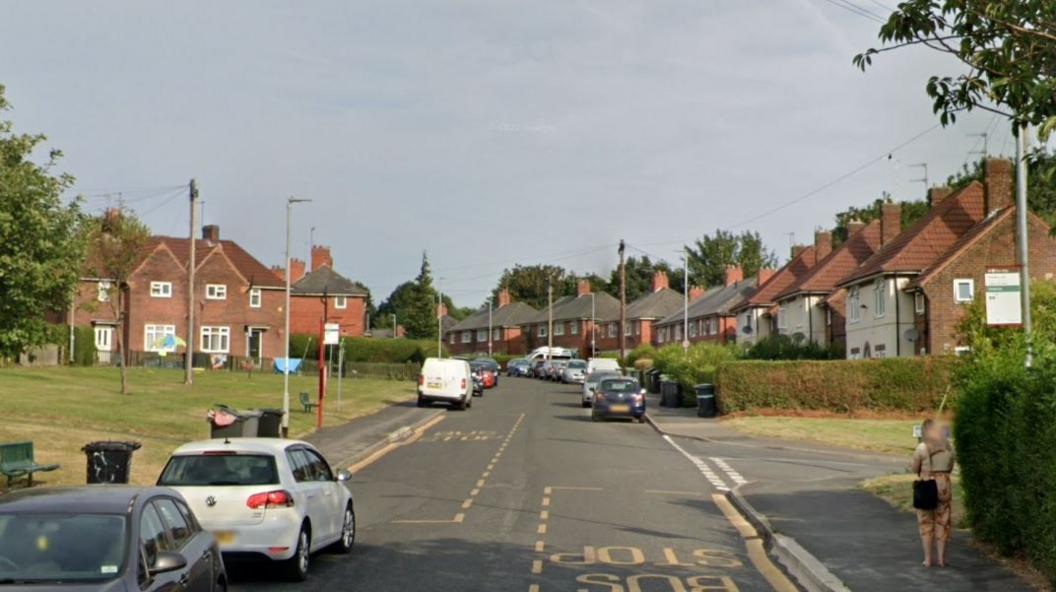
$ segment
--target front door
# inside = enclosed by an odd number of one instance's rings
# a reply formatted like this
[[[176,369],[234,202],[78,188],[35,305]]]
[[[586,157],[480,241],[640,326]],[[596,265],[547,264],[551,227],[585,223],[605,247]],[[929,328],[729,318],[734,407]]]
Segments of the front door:
[[[248,335],[247,357],[249,358],[259,365],[262,357],[263,329],[255,328],[251,328]]]
[[[94,328],[95,346],[97,351],[97,358],[100,364],[110,364],[110,356],[113,349],[113,335],[114,327],[109,325],[96,325]]]

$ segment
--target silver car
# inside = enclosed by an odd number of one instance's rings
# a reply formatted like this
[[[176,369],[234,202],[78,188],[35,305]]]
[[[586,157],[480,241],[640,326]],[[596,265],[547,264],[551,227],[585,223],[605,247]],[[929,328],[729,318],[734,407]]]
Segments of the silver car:
[[[582,408],[591,408],[593,402],[596,390],[601,380],[609,378],[618,378],[622,375],[620,373],[612,370],[597,370],[587,375],[583,382],[582,395]]]
[[[587,362],[583,360],[571,360],[566,367],[562,370],[560,379],[562,383],[569,384],[583,384],[586,374]]]

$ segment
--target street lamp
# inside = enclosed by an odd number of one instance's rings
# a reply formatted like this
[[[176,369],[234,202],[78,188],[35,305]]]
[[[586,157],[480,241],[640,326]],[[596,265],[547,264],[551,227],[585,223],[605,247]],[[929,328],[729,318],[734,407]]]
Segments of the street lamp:
[[[391,315],[392,319],[392,325],[393,337],[394,339],[398,337],[397,332],[396,314],[392,313]]]
[[[290,339],[290,298],[291,276],[291,264],[290,251],[292,210],[294,204],[310,202],[310,199],[297,198],[290,196],[287,201],[285,251],[285,293],[284,316],[284,374],[283,412],[282,423],[282,435],[285,439],[288,435],[290,407],[289,378],[290,353],[289,349]]]
[[[591,290],[592,309],[591,322],[592,320],[591,329],[591,357],[596,359],[596,304],[595,293]]]
[[[489,308],[488,325],[488,353],[489,357],[492,357],[493,353],[493,297],[489,296],[488,301]]]
[[[684,281],[683,284],[684,299],[683,322],[683,341],[682,343],[684,351],[688,351],[689,346],[688,315],[689,292],[688,273],[688,254],[684,252],[682,256],[683,262]]]

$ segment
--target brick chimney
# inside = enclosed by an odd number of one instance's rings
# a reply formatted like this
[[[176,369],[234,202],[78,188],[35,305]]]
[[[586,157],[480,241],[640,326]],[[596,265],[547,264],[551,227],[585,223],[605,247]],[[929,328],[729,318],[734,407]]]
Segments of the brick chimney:
[[[657,292],[669,288],[669,283],[667,273],[661,270],[654,271],[654,273],[652,280],[652,292]]]
[[[790,258],[794,259],[796,257],[806,248],[802,245],[795,245],[791,247],[790,254]]]
[[[984,170],[984,179],[986,202],[986,214],[988,214],[1013,204],[1012,194],[1013,190],[1013,163],[1009,160],[992,158],[985,161]]]
[[[285,280],[285,270],[282,266],[274,265],[270,269],[274,276],[281,280]]]
[[[331,255],[330,247],[326,246],[317,246],[313,245],[311,251],[311,270],[314,271],[325,265],[328,267],[333,268],[333,261]]]
[[[202,239],[213,243],[218,243],[220,240],[220,230],[218,225],[207,225],[202,228]]]
[[[815,264],[831,253],[833,244],[832,239],[832,233],[828,231],[815,231]]]
[[[730,286],[744,279],[743,269],[738,266],[728,265],[725,270],[725,286]]]
[[[291,258],[290,262],[291,278],[291,284],[298,281],[305,276],[305,262],[299,259]]]
[[[884,203],[881,207],[881,244],[885,245],[892,241],[901,231],[901,205],[897,203]]]
[[[937,205],[950,195],[952,194],[952,188],[945,186],[931,187],[928,192],[928,200],[931,206],[933,207]]]
[[[585,279],[580,279],[577,284],[577,296],[583,296],[588,295],[592,292],[591,287],[589,280]]]
[[[860,220],[855,219],[848,222],[847,225],[847,238],[852,237],[859,232],[865,227],[865,223]]]
[[[511,296],[509,290],[505,288],[501,289],[497,296],[497,308],[501,308],[510,304],[511,302]]]
[[[689,297],[690,301],[694,301],[704,295],[706,291],[706,289],[700,286],[690,286]]]
[[[766,268],[760,269],[757,275],[758,283],[757,281],[757,286],[761,286],[773,276],[777,271],[773,269]]]

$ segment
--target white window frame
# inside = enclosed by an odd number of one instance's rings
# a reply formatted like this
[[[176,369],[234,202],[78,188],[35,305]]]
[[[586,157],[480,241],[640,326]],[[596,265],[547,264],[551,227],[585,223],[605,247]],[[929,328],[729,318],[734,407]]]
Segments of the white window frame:
[[[340,309],[342,310],[347,308],[347,296],[340,295],[334,297],[334,305],[335,309]]]
[[[578,335],[579,331],[579,321],[572,321],[571,323],[570,321],[569,333],[572,335]]]
[[[553,333],[555,337],[558,336],[563,336],[565,333],[565,324],[562,320],[554,323],[554,329]]]
[[[633,327],[634,321],[629,321],[624,324],[624,336],[633,336]]]
[[[617,337],[617,323],[609,323],[607,330],[607,337],[612,338]]]
[[[880,278],[875,281],[873,286],[874,298],[874,318],[884,318],[886,315],[886,283],[884,279]]]
[[[453,345],[456,343],[456,334],[455,332],[451,332],[450,334],[449,332],[449,343]],[[392,336],[395,337],[395,336],[396,335]]]
[[[144,324],[144,351],[151,352],[175,352],[175,346],[170,348],[156,347],[153,345],[161,338],[170,335],[176,337],[176,330],[175,325],[159,324]]]
[[[230,352],[230,326],[201,326],[199,334],[199,348],[201,352],[215,354],[226,354]],[[218,343],[212,343],[213,339],[218,340]]]
[[[779,329],[786,329],[787,319],[786,305],[781,303],[778,307],[778,312],[777,325]]]
[[[262,290],[259,288],[251,288],[249,292],[249,304],[250,308],[262,308]]]
[[[956,356],[962,356],[967,354],[971,352],[971,346],[966,346],[961,345],[954,347],[954,352]]]
[[[689,338],[693,338],[697,337],[697,323],[698,322],[694,321],[689,324]]]
[[[677,324],[674,328],[674,341],[678,342],[682,342],[682,326]]]
[[[492,331],[492,341],[502,341],[502,336],[501,332],[503,330],[499,327],[494,327]]]
[[[914,307],[915,313],[919,315],[923,315],[926,311],[926,303],[925,296],[923,292],[916,292],[914,295]]]
[[[154,298],[172,298],[172,282],[164,281],[150,281],[150,295]]]
[[[483,343],[487,342],[488,336],[488,329],[478,329],[476,332],[476,342]]]
[[[847,317],[849,323],[855,323],[859,322],[861,318],[860,311],[860,290],[858,286],[854,286],[848,290],[847,309]]]
[[[974,299],[974,279],[970,278],[958,278],[953,280],[953,289],[954,301],[959,304],[970,304]],[[968,285],[970,295],[968,299],[961,298],[959,287],[963,285]]]
[[[466,344],[472,343],[473,332],[468,330],[461,331],[461,343]]]
[[[540,325],[537,330],[537,336],[541,338],[546,337],[547,337],[547,326],[545,325]]]
[[[101,351],[109,352],[113,351],[113,344],[114,326],[100,324],[94,326],[94,339],[96,350]],[[102,339],[101,337],[106,337]]]
[[[206,284],[205,289],[205,298],[208,300],[227,300],[227,284]]]
[[[110,301],[110,291],[112,288],[112,283],[108,280],[100,280],[97,284],[97,301],[100,302],[105,303]]]

